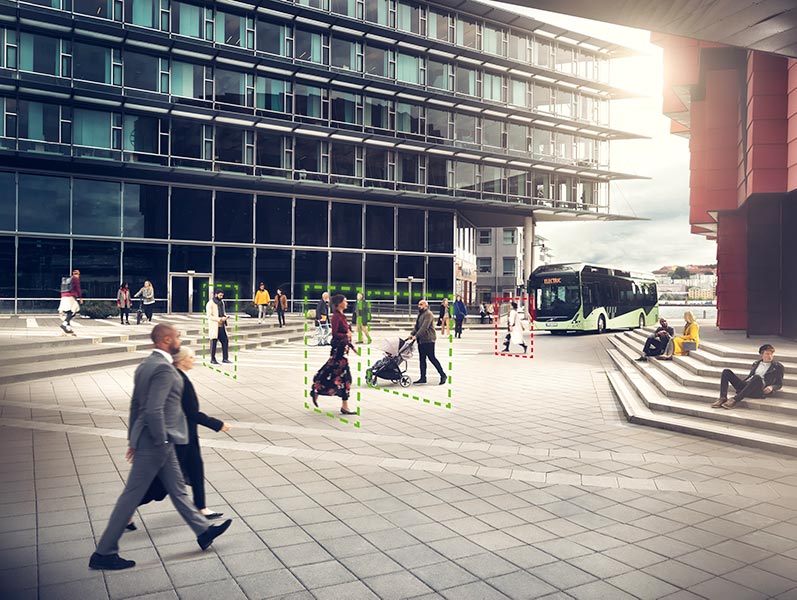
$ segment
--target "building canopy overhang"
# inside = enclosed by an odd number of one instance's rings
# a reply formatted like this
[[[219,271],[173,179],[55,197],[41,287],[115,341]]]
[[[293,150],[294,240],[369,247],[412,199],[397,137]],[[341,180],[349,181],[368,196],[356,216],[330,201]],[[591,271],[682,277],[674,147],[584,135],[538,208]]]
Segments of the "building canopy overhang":
[[[598,2],[591,0],[502,0],[507,3],[668,34],[714,42],[797,58],[797,3],[778,0],[670,0],[666,2],[659,0],[602,0]]]

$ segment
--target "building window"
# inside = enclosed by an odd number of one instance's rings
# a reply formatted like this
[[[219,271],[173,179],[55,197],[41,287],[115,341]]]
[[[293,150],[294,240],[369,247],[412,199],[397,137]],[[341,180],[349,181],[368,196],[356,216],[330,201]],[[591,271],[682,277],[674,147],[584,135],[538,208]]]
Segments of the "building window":
[[[211,228],[212,222],[212,192],[208,190],[200,190],[185,188],[172,188],[171,197],[171,239],[207,241],[211,239],[212,232]]]
[[[428,14],[428,38],[449,42],[450,38],[451,17],[448,14],[440,13],[433,9],[429,9]]]
[[[173,61],[171,67],[171,93],[176,96],[188,98],[200,99],[204,99],[205,76],[204,78],[205,67],[193,64]]]
[[[503,257],[503,277],[514,277],[516,274],[516,257]]]
[[[400,30],[417,34],[420,33],[420,16],[421,10],[419,6],[400,0],[397,3],[397,22],[396,26]]]
[[[385,49],[371,45],[367,45],[364,52],[364,70],[365,74],[387,77],[389,76],[389,51]]]
[[[509,149],[518,152],[528,152],[528,130],[527,126],[513,123],[509,123],[508,128],[508,141]]]
[[[510,96],[509,101],[511,105],[522,107],[526,107],[528,102],[527,95],[527,85],[526,81],[520,80],[511,80],[510,85]]]
[[[280,56],[287,56],[286,45],[286,29],[285,25],[263,20],[258,20],[256,24],[257,42],[257,51],[264,52]]]
[[[396,107],[396,131],[401,132],[415,134],[420,133],[420,123],[421,107],[417,105],[401,102],[397,102]]]
[[[59,52],[61,41],[56,38],[24,32],[20,34],[20,55],[19,66],[20,70],[51,75],[60,75]]]
[[[256,84],[256,107],[264,110],[284,113],[286,110],[285,96],[289,83],[283,80],[258,76]]]
[[[322,142],[314,139],[295,138],[294,142],[295,170],[299,172],[314,173],[321,172],[321,146]]]
[[[488,229],[479,229],[478,245],[492,245],[492,230]]]
[[[528,58],[528,39],[525,35],[521,35],[514,32],[511,32],[509,36],[509,41],[508,48],[510,57],[523,62],[527,62]]]
[[[244,146],[244,130],[233,127],[216,125],[215,153],[216,152],[215,160],[225,163],[236,164],[241,164],[245,163]]]
[[[73,49],[74,79],[110,84],[111,82],[111,50],[108,48],[81,43],[73,43]]]
[[[429,252],[453,253],[454,249],[454,218],[452,213],[439,211],[429,211],[427,220],[428,228],[428,239],[427,243]]]
[[[470,144],[478,144],[479,142],[477,135],[478,117],[459,113],[455,115],[455,139],[459,142]]]
[[[367,97],[365,101],[365,123],[366,127],[385,129],[389,128],[389,111],[390,101],[377,98]]]
[[[148,117],[131,114],[125,114],[123,122],[123,148],[125,151],[141,153],[158,154],[159,146],[159,120],[154,117]]]
[[[365,20],[374,23],[386,26],[389,26],[389,0],[369,0],[365,2]]]
[[[430,154],[427,158],[427,185],[432,187],[445,188],[451,187],[449,180],[449,174],[451,167],[451,161],[444,158]]]
[[[80,109],[74,109],[74,115],[73,128],[74,144],[78,146],[83,146],[99,148],[111,148],[111,128],[112,114],[99,111]]]
[[[504,122],[486,118],[483,119],[482,134],[483,142],[484,146],[492,148],[502,148],[505,146],[503,132]]]
[[[237,15],[220,12],[217,12],[215,19],[215,39],[216,43],[241,47],[248,47],[246,40],[246,23],[247,19]]]
[[[504,245],[513,245],[517,243],[517,230],[514,228],[504,228],[503,231],[503,241]]]
[[[479,26],[477,22],[458,16],[457,21],[457,44],[468,48],[479,49]]]
[[[110,19],[112,15],[112,4],[111,0],[74,0],[74,12],[77,13],[106,19]]]
[[[449,128],[450,113],[447,111],[429,108],[427,111],[427,118],[426,122],[427,130],[427,136],[436,138],[447,139],[451,138]]]
[[[415,184],[419,183],[419,155],[410,153],[400,152],[397,154],[398,176],[399,174],[398,180],[403,183]]]
[[[323,106],[322,97],[325,90],[319,87],[305,85],[303,84],[295,84],[294,91],[295,114],[315,118],[327,118],[323,111]]]
[[[323,34],[306,31],[297,28],[295,32],[295,59],[321,64],[327,64],[324,49],[324,38]]]
[[[246,194],[218,191],[216,193],[214,211],[215,216],[214,225],[214,241],[250,243],[253,241],[253,199],[250,194]]]
[[[483,32],[483,50],[488,53],[501,56],[504,54],[504,31],[500,29],[490,26],[485,26]]]
[[[451,74],[453,67],[449,64],[430,59],[427,62],[427,84],[431,87],[439,89],[451,91],[452,87]]]
[[[331,12],[351,17],[356,17],[356,12],[357,4],[356,0],[330,0],[330,6]]]
[[[217,68],[215,71],[215,89],[214,98],[215,102],[241,106],[246,106],[246,77],[243,73]]]
[[[60,233],[70,233],[70,182],[68,178],[20,174],[19,179],[18,202],[18,231],[23,232]],[[47,203],[47,209],[42,211],[42,202],[45,198]]]
[[[365,232],[366,236],[365,243],[366,248],[381,250],[394,250],[394,208],[390,206],[371,205],[366,205],[366,213]],[[388,256],[390,265],[389,270],[390,274],[389,281],[389,286],[392,292],[393,286],[393,256]],[[367,277],[370,267],[366,267],[366,282],[368,281]],[[371,260],[370,256],[367,261]]]
[[[258,166],[262,166],[278,168],[282,168],[284,164],[284,138],[280,135],[263,131],[258,129],[256,132],[256,161]]]
[[[331,210],[331,246],[335,247],[356,248],[362,248],[362,204],[350,203],[333,202]],[[361,254],[356,255],[361,265]],[[333,282],[337,281],[337,277],[333,277]],[[335,257],[333,253],[333,262]]]
[[[125,52],[124,57],[124,86],[126,87],[157,92],[159,81],[159,59],[151,55],[141,54],[130,52]]]
[[[357,160],[356,162],[357,148],[355,145],[336,142],[331,142],[330,146],[331,162],[331,173],[337,175],[349,177],[353,177],[357,174],[356,171]]]
[[[331,38],[331,66],[342,69],[352,71],[360,71],[361,69],[357,62],[357,57],[358,43],[337,37]]]
[[[387,167],[388,151],[380,148],[368,147],[366,153],[366,177],[373,180],[384,181],[388,180],[388,171]]]
[[[352,93],[333,90],[330,92],[331,120],[337,122],[342,123],[357,124],[359,121],[357,108],[360,103],[360,96]]]
[[[131,184],[125,184],[123,198],[123,234],[128,237],[143,238],[167,238],[168,232],[168,188],[164,186],[158,186]],[[124,251],[127,253],[127,243]]]
[[[293,224],[292,209],[292,198],[258,195],[256,205],[256,243],[261,244],[290,245],[292,241]],[[290,265],[288,262],[287,273],[287,279],[290,280]],[[260,261],[260,249],[257,256]],[[274,285],[279,285],[276,281]]]
[[[74,179],[73,184],[72,215],[72,234],[113,236],[118,237],[121,233],[121,185],[117,182],[109,182],[92,180]]]
[[[60,109],[59,105],[19,100],[17,104],[18,131],[16,134],[20,139],[24,139],[57,143],[60,141]],[[8,135],[13,136],[16,132],[9,130]],[[72,140],[65,140],[66,144]]]
[[[503,76],[489,73],[484,73],[484,80],[483,89],[484,99],[499,102],[504,102],[503,83]]]
[[[401,82],[416,84],[420,83],[420,58],[416,56],[401,53],[397,53],[396,58],[396,79]]]
[[[158,14],[160,3],[156,0],[126,0],[124,4],[125,14],[125,22],[131,24],[137,25],[150,28],[158,28]]]
[[[489,165],[484,165],[482,171],[482,187],[484,192],[494,194],[504,194],[504,183],[503,168]]]
[[[472,96],[479,96],[477,71],[474,69],[463,67],[458,65],[456,72],[456,91],[460,93]]]
[[[172,0],[171,7],[172,32],[177,34],[200,39],[204,39],[203,8],[176,0]]]
[[[478,273],[482,273],[487,274],[491,273],[492,269],[492,257],[477,257],[477,267]]]
[[[295,205],[295,241],[296,245],[313,246],[328,246],[328,229],[329,207],[327,201],[297,199]],[[325,275],[324,278],[316,282],[326,281]],[[326,272],[326,264],[322,270]]]
[[[177,119],[172,119],[171,124],[171,153],[176,156],[201,159],[203,155],[202,149],[203,145],[203,124],[200,122]]]

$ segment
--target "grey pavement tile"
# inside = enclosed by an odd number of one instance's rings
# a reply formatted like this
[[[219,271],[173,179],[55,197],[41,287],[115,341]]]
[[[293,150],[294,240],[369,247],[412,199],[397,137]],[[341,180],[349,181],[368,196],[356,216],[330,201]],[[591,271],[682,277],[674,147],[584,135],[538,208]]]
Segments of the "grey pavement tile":
[[[704,581],[711,579],[715,575],[675,560],[669,560],[645,568],[643,571],[660,579],[681,588],[688,588]]]
[[[445,590],[441,592],[446,600],[507,600],[509,597],[484,582],[480,581],[459,586]]]
[[[344,558],[340,561],[361,580],[369,577],[402,571],[403,567],[387,555],[380,552],[376,552],[365,555]]]
[[[477,555],[456,559],[456,563],[475,575],[480,579],[486,579],[510,573],[519,570],[517,565],[493,553],[486,553]]]
[[[535,544],[535,547],[559,559],[566,560],[580,556],[591,554],[593,550],[564,538],[558,538]]]
[[[678,588],[647,574],[640,571],[633,571],[604,580],[608,583],[623,590],[632,595],[642,600],[654,599],[675,592]]]
[[[184,587],[207,582],[222,580],[230,577],[230,573],[218,557],[213,556],[189,562],[181,562],[166,565],[166,570],[175,587]]]
[[[695,594],[687,590],[680,590],[680,591],[664,596],[663,596],[661,600],[702,600],[702,597]]]
[[[430,542],[455,537],[456,533],[447,527],[437,523],[416,525],[405,528],[405,531],[422,542]]]
[[[357,581],[349,582],[322,588],[314,589],[313,594],[317,600],[378,600],[378,598],[364,583]]]
[[[229,555],[255,551],[264,549],[267,546],[263,539],[253,532],[246,532],[240,533],[231,528],[231,534],[229,532],[215,540],[212,547],[219,554],[224,556]],[[264,535],[267,542],[268,536]]]
[[[20,568],[37,564],[37,550],[36,546],[29,546],[20,548],[0,550],[0,565],[7,569]]]
[[[755,567],[783,577],[794,577],[797,572],[797,559],[790,558],[778,555],[779,556],[773,556],[756,563]]]
[[[362,580],[378,597],[384,600],[397,600],[405,598],[409,598],[434,591],[406,570],[398,573],[393,573],[366,578]]]
[[[353,574],[337,561],[332,560],[324,562],[295,567],[290,570],[296,578],[297,577],[306,588],[311,589],[331,586],[356,580],[356,576]]]
[[[552,585],[558,589],[565,589],[593,581],[596,577],[566,562],[559,561],[536,567],[530,570],[531,573]]]
[[[244,517],[244,521],[252,530],[256,531],[276,529],[285,527],[296,526],[295,522],[285,514],[281,512],[274,512],[272,513],[260,514]]]
[[[21,593],[25,590],[34,589],[38,587],[39,583],[38,575],[36,566],[27,566],[11,570],[7,569],[0,570],[0,593],[13,597]]]
[[[791,540],[762,531],[755,531],[739,537],[737,540],[775,553],[782,553],[797,547],[797,540]]]
[[[283,527],[278,529],[262,530],[257,532],[260,537],[272,548],[284,546],[289,546],[304,543],[313,542],[313,538],[302,528],[298,526],[293,526],[289,527]]]
[[[377,548],[360,535],[347,535],[345,536],[319,540],[319,542],[334,558],[341,558],[366,554],[378,551]]]
[[[785,592],[797,586],[797,581],[793,580],[797,577],[797,573],[792,573],[789,579],[765,571],[749,565],[741,569],[727,573],[723,576],[724,578],[763,593],[769,596],[775,596]]]
[[[481,553],[485,550],[478,545],[471,542],[464,538],[459,537],[431,542],[428,545],[447,558],[456,560],[456,559]]]
[[[39,585],[45,586],[81,580],[83,579],[96,578],[102,579],[102,573],[88,568],[88,557],[82,557],[63,561],[44,563],[39,565]]]
[[[557,587],[553,586],[532,574],[525,571],[518,571],[511,573],[491,578],[486,581],[490,585],[496,588],[510,598],[534,598],[557,591]]]
[[[446,558],[428,546],[421,544],[410,546],[390,550],[385,550],[386,554],[405,568],[409,570],[414,570],[415,568],[444,562]]]
[[[310,542],[290,546],[286,546],[274,548],[273,550],[277,557],[288,567],[292,567],[326,561],[331,559],[331,556],[322,546],[315,542]]]
[[[279,569],[272,571],[244,576],[238,578],[237,583],[243,590],[249,600],[260,600],[270,598],[284,597],[292,593],[305,591],[304,587],[288,569]]]
[[[472,541],[490,551],[496,551],[523,545],[521,541],[516,538],[501,531],[487,531],[489,532],[477,533],[466,536]]]
[[[641,541],[636,544],[657,553],[672,558],[674,558],[694,551],[698,549],[691,544],[687,544],[666,536],[659,536]]]
[[[635,597],[603,581],[593,581],[593,582],[570,588],[567,592],[570,596],[579,600],[633,600]]]
[[[412,574],[419,578],[430,587],[435,590],[440,590],[457,586],[477,580],[475,576],[453,562],[447,561],[444,562],[411,569]]]
[[[727,540],[716,545],[710,547],[709,550],[715,553],[749,564],[757,562],[773,555],[772,552],[755,547],[736,540]]]
[[[716,576],[720,576],[727,572],[741,568],[745,565],[740,562],[717,554],[708,550],[701,550],[703,549],[678,557],[678,561],[689,565]]]
[[[692,587],[688,590],[703,597],[712,599],[717,598],[726,598],[736,600],[761,600],[768,597],[767,595],[737,584],[731,581],[718,577]]]
[[[588,555],[574,558],[567,561],[570,564],[582,570],[587,572],[600,579],[604,579],[631,571],[635,568],[601,553],[596,553]]]
[[[143,569],[136,568],[123,571],[106,573],[106,581],[110,598],[114,600],[133,597],[141,594],[172,590],[173,586],[166,572],[162,566]]]
[[[282,564],[273,552],[267,549],[241,554],[229,555],[221,557],[222,562],[228,571],[235,577],[237,577],[274,570],[282,567]]]
[[[7,550],[28,547],[35,545],[37,537],[35,529],[29,529],[25,530],[4,533],[0,538],[0,550]]]
[[[91,579],[85,579],[73,582],[39,587],[39,597],[49,600],[74,600],[78,598],[81,600],[108,600],[109,598],[105,582],[102,578],[95,578]]]

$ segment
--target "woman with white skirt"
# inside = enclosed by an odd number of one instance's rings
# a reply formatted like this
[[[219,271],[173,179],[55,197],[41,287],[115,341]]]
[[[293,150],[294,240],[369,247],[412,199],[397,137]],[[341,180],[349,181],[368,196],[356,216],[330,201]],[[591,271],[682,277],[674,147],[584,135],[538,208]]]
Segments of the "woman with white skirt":
[[[509,352],[510,343],[520,345],[523,349],[524,355],[527,351],[527,346],[524,339],[524,328],[522,319],[519,313],[517,303],[513,301],[511,304],[512,309],[509,314],[507,322],[507,332],[503,352]]]

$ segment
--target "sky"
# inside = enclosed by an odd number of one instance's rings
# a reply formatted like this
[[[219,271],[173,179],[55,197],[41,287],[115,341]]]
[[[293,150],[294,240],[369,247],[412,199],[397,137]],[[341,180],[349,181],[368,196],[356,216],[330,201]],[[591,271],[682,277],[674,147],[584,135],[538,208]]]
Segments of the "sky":
[[[661,48],[650,43],[649,32],[565,15],[493,2],[488,3],[525,14],[542,21],[626,46],[638,51],[640,55],[613,61],[611,83],[618,87],[636,92],[641,97],[612,101],[611,126],[646,136],[651,139],[611,142],[611,169],[645,176],[651,179],[612,182],[610,204],[612,213],[639,217],[649,220],[625,222],[537,223],[537,234],[547,238],[546,246],[552,250],[554,262],[592,262],[629,269],[651,271],[665,265],[712,264],[716,262],[716,243],[689,232],[689,160],[688,139],[669,134],[670,121],[662,113],[663,60]]]

